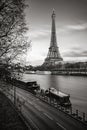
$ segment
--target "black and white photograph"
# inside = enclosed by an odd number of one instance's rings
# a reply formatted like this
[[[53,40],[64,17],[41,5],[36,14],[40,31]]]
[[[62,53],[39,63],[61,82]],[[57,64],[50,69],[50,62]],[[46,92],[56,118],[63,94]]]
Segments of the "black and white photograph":
[[[0,0],[0,130],[87,130],[87,0]]]

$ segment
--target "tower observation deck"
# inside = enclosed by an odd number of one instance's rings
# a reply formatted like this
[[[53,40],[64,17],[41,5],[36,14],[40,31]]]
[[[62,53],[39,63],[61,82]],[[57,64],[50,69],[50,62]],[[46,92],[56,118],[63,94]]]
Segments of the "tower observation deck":
[[[53,65],[51,66],[56,65],[59,63],[63,61],[63,59],[60,54],[59,49],[59,47],[57,45],[56,30],[55,21],[55,15],[56,17],[55,12],[53,9],[52,18],[52,23],[51,34],[51,38],[50,45],[47,56],[43,64],[44,65],[48,66]]]

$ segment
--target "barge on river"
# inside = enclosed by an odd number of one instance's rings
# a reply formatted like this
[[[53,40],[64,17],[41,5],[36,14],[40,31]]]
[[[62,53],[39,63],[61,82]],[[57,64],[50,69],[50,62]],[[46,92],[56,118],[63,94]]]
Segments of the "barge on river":
[[[6,80],[7,82],[12,84],[13,85],[22,89],[24,89],[33,93],[35,93],[35,91],[40,89],[40,87],[37,83],[36,81],[31,81],[27,82],[13,78],[9,77],[7,77]]]
[[[49,88],[49,89],[45,91],[45,95],[51,98],[52,98],[56,99],[57,103],[62,106],[66,107],[71,106],[70,97],[70,95],[68,94],[66,94],[60,91],[58,91],[54,88]]]

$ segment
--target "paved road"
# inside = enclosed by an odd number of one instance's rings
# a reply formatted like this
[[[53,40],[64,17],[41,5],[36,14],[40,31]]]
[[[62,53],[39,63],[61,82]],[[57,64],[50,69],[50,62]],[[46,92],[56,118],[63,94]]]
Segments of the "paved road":
[[[33,129],[38,130],[87,130],[87,126],[86,126],[83,124],[72,118],[68,115],[60,111],[46,103],[37,98],[30,93],[26,91],[19,88],[16,88],[17,96],[19,96],[20,100],[25,100],[25,103],[22,107],[22,112],[27,119],[28,120],[30,121],[33,126]]]

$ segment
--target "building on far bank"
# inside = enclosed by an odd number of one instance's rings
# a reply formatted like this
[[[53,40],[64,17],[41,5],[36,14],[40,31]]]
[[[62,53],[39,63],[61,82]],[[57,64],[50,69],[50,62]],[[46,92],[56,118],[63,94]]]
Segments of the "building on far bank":
[[[52,66],[50,65],[54,66],[58,64],[61,64],[63,62],[63,58],[61,56],[59,51],[59,47],[57,45],[56,30],[55,21],[55,15],[56,17],[55,12],[53,9],[52,18],[52,23],[51,34],[51,38],[50,45],[47,56],[43,64],[43,66]]]

